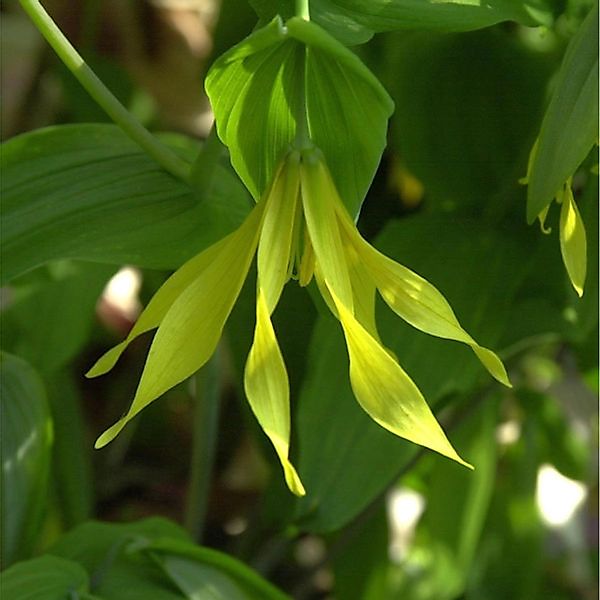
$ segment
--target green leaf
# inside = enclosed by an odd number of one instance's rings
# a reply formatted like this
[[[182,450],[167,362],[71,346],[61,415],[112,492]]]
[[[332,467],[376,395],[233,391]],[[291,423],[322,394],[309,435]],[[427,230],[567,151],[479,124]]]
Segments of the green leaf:
[[[211,197],[199,202],[190,188],[164,172],[116,127],[111,125],[73,125],[52,127],[21,135],[3,144],[0,163],[3,173],[1,182],[2,202],[1,222],[3,266],[3,282],[51,260],[61,258],[76,258],[112,264],[135,264],[151,268],[174,268],[237,226],[249,210],[248,198],[236,179],[223,165]]]
[[[17,563],[0,575],[1,587],[3,600],[39,600],[92,599],[91,595],[86,593],[89,589],[89,581],[85,570],[77,563],[54,556],[46,555],[34,559]]]
[[[189,598],[204,598],[202,590],[209,587],[209,583],[215,586],[213,590],[215,599],[232,600],[244,599],[253,600],[287,600],[288,596],[273,586],[244,564],[224,553],[183,541],[165,538],[154,541],[146,547],[140,546],[144,551],[149,552]]]
[[[154,539],[166,537],[173,539],[189,540],[187,533],[175,524],[163,518],[150,518],[132,523],[120,524],[88,522],[73,529],[59,539],[57,543],[48,550],[51,554],[72,560],[82,565],[90,576],[92,592],[100,596],[114,600],[181,600],[181,594],[164,575],[162,569],[152,560],[140,560],[139,554],[133,551],[137,545],[150,543]]]
[[[527,210],[527,220],[531,224],[543,209],[549,204],[562,186],[584,160],[593,146],[598,142],[599,115],[598,94],[598,4],[597,2],[569,44],[557,77],[556,86],[543,120],[529,175]]]
[[[538,0],[523,2],[516,0],[492,0],[484,3],[463,0],[311,0],[309,4],[311,19],[317,23],[343,43],[349,45],[367,42],[374,33],[395,30],[418,29],[449,32],[479,29],[504,21],[511,20],[528,26],[540,24],[550,25],[552,21],[552,7],[549,2]],[[286,19],[294,13],[293,0],[250,0],[262,21],[271,19],[278,13]]]
[[[223,553],[195,545],[184,530],[166,519],[151,518],[127,524],[89,522],[75,528],[65,535],[50,549],[50,553],[79,562],[90,576],[94,593],[113,600],[122,600],[150,598],[158,600],[172,600],[183,597],[191,599],[220,598],[228,600],[286,600],[286,596],[239,561]]]
[[[391,145],[399,154],[408,169],[424,185],[426,202],[446,210],[457,208],[480,215],[484,206],[495,212],[504,211],[512,199],[507,193],[522,193],[517,183],[543,110],[543,89],[548,73],[546,58],[534,53],[515,41],[514,36],[504,31],[488,30],[458,35],[437,35],[429,33],[386,37],[389,61],[382,68],[383,76],[398,108],[391,121]]]
[[[189,600],[203,600],[207,598],[214,600],[248,600],[248,596],[230,579],[219,571],[205,565],[200,564],[188,559],[168,556],[158,560],[165,571]]]
[[[322,319],[318,325],[309,350],[309,367],[295,417],[300,451],[298,469],[308,495],[296,503],[295,515],[302,527],[316,531],[329,531],[337,529],[349,521],[386,487],[417,452],[416,447],[391,435],[370,421],[358,406],[349,386],[347,358],[343,355],[344,342],[338,324],[331,319]],[[453,307],[460,321],[471,334],[488,347],[493,347],[508,325],[512,300],[528,268],[528,252],[503,232],[485,229],[478,223],[454,221],[451,229],[445,220],[427,216],[390,223],[379,238],[377,245],[383,252],[414,270],[436,285]],[[487,375],[468,350],[448,341],[436,339],[416,331],[380,305],[377,315],[383,342],[397,355],[399,362],[420,388],[432,407],[445,396],[471,392]],[[429,251],[435,239],[435,252]]]
[[[10,303],[3,313],[3,344],[4,348],[26,359],[43,374],[54,372],[72,360],[87,342],[95,319],[96,304],[106,283],[114,271],[114,267],[101,265],[75,263],[71,261],[59,261],[50,264],[13,281],[10,290]]]
[[[357,57],[319,27],[298,18],[292,18],[285,25],[277,18],[265,27],[255,32],[216,61],[207,76],[206,87],[215,115],[219,136],[229,148],[232,164],[254,197],[258,198],[270,182],[279,160],[295,142],[300,122],[306,121],[310,139],[323,151],[341,196],[353,215],[357,212],[371,182],[385,144],[387,121],[393,109],[393,104],[379,82]]]
[[[30,365],[18,357],[5,353],[0,353],[0,420],[2,461],[1,500],[2,561],[4,567],[16,560],[28,557],[32,551],[47,504],[48,480],[52,439],[52,426],[43,383]]]

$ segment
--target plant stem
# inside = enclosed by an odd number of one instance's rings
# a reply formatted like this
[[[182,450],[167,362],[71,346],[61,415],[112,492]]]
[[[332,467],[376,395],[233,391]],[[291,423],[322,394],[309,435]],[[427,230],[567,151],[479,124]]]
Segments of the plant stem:
[[[120,128],[152,158],[167,171],[181,180],[188,181],[189,175],[189,165],[156,139],[119,101],[102,82],[66,38],[42,6],[38,0],[20,0],[20,4],[38,29],[66,66],[91,96]]]
[[[202,370],[192,379],[194,403],[193,412],[193,431],[192,452],[185,518],[185,526],[197,542],[201,542],[205,523],[216,444],[219,416],[221,351],[218,346],[215,354]]]
[[[309,4],[309,0],[296,0],[295,4],[296,6],[295,15],[305,20],[309,21],[310,19]]]

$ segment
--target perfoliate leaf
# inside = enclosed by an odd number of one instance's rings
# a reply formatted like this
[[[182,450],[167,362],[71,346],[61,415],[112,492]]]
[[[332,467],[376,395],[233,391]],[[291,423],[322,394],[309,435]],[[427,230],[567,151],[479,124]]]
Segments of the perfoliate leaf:
[[[543,120],[535,153],[530,168],[527,207],[527,220],[531,224],[559,192],[562,186],[580,165],[598,140],[599,117],[598,92],[598,3],[596,3],[569,44],[558,75],[556,87]]]
[[[371,182],[385,144],[387,121],[393,109],[393,103],[379,82],[355,55],[317,25],[298,18],[292,18],[284,24],[276,17],[270,24],[255,32],[216,61],[207,77],[206,88],[214,110],[219,135],[230,151],[232,164],[256,200],[271,180],[278,162],[291,145],[307,143],[297,138],[298,130],[306,127],[308,136],[323,152],[341,195],[352,214],[356,214]]]

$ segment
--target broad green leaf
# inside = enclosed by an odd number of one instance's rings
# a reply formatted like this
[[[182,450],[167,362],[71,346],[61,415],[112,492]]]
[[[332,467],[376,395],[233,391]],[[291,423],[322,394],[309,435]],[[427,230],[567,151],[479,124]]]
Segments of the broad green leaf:
[[[329,318],[319,322],[310,347],[308,372],[293,421],[298,432],[299,459],[298,469],[308,495],[296,503],[295,515],[302,526],[310,530],[327,531],[335,530],[349,521],[392,481],[401,468],[414,456],[418,449],[384,431],[363,414],[350,389],[347,360],[342,351],[344,343],[338,324]],[[528,268],[528,251],[505,234],[483,228],[479,224],[455,221],[450,229],[445,220],[419,217],[389,224],[376,244],[383,252],[414,270],[436,285],[449,301],[464,326],[483,344],[494,346],[507,327],[512,300]],[[470,355],[469,350],[449,341],[436,339],[419,332],[404,323],[380,303],[377,315],[383,343],[397,355],[399,362],[419,387],[429,404],[434,407],[445,396],[473,391],[486,372]],[[435,239],[435,252],[429,251]],[[459,446],[455,449],[462,455],[464,450]]]
[[[91,522],[79,526],[65,535],[50,549],[51,553],[80,563],[89,574],[92,581],[92,592],[106,598],[121,600],[150,598],[160,600],[167,600],[184,597],[193,600],[217,599],[230,600],[286,600],[287,596],[239,561],[221,552],[195,545],[186,532],[170,521],[158,518],[152,518],[127,524]]]
[[[486,27],[507,20],[519,22],[524,25],[551,24],[552,18],[552,7],[543,0],[531,0],[524,2],[517,0],[494,0],[483,3],[469,0],[312,0],[309,4],[311,18],[331,34],[347,45],[358,44],[366,41],[376,32],[410,29],[422,29],[432,31],[467,31]],[[270,20],[276,13],[289,18],[294,12],[294,0],[251,0],[260,19]]]
[[[175,524],[163,518],[150,518],[138,522],[123,524],[89,522],[76,527],[60,538],[56,544],[48,550],[51,554],[75,561],[81,565],[89,575],[92,582],[92,592],[104,598],[115,600],[181,600],[181,594],[178,590],[164,574],[161,568],[151,559],[140,560],[140,555],[132,550],[141,544],[148,544],[154,539],[167,537],[171,539],[191,541],[185,531]]]
[[[529,182],[527,208],[527,220],[531,224],[540,213],[552,200],[567,180],[577,169],[584,160],[594,145],[598,143],[599,114],[598,95],[598,2],[594,7],[568,45],[555,85],[554,91],[542,123],[536,149],[528,176]]]
[[[96,304],[107,281],[114,272],[114,267],[87,263],[77,263],[70,261],[54,262],[11,282],[8,307],[3,311],[3,347],[27,360],[43,374],[54,372],[72,360],[87,342],[95,319]]]
[[[219,136],[229,148],[232,164],[256,200],[266,188],[282,155],[295,143],[299,121],[307,121],[309,138],[323,151],[341,196],[353,215],[357,212],[371,182],[385,144],[387,121],[393,109],[393,104],[379,82],[357,57],[319,27],[296,17],[284,23],[278,17],[265,27],[255,32],[216,61],[207,76],[206,87],[215,115]]]
[[[246,195],[236,178],[224,166],[210,197],[200,202],[188,187],[164,172],[116,127],[111,125],[73,125],[51,127],[18,136],[3,144],[0,162],[3,174],[0,185],[3,198],[1,220],[3,266],[2,278],[6,281],[37,266],[57,258],[76,258],[112,264],[133,264],[153,268],[172,269],[236,227],[247,213],[249,206]]]
[[[542,54],[533,52],[517,42],[512,34],[496,29],[457,35],[437,35],[429,33],[416,33],[407,36],[391,35],[384,38],[389,59],[381,68],[381,75],[398,107],[391,121],[390,142],[410,172],[423,184],[426,202],[447,211],[456,209],[480,215],[484,206],[493,214],[503,214],[514,198],[508,195],[522,193],[517,183],[543,111],[543,88],[548,75],[547,59]]]
[[[167,556],[160,559],[160,563],[164,570],[182,592],[189,600],[204,600],[208,598],[212,600],[248,600],[249,598],[233,581],[221,572],[210,567],[185,558]]]
[[[47,504],[48,484],[52,439],[52,425],[43,384],[38,375],[28,363],[18,357],[5,353],[0,353],[0,415],[2,470],[1,491],[2,564],[4,568],[16,560],[26,558],[31,554]]]
[[[94,597],[89,593],[89,577],[83,568],[75,562],[54,556],[45,555],[34,559],[17,563],[0,575],[0,585],[3,600],[64,600],[68,598],[75,600],[90,600]]]
[[[240,561],[222,552],[180,540],[163,538],[158,539],[146,546],[141,545],[140,550],[150,553],[182,590],[188,593],[193,590],[197,592],[199,587],[211,581],[217,586],[215,598],[259,600],[287,600],[288,596],[272,585]],[[189,598],[199,598],[204,596],[189,594]],[[239,595],[226,595],[230,593]],[[194,568],[199,570],[194,573]]]

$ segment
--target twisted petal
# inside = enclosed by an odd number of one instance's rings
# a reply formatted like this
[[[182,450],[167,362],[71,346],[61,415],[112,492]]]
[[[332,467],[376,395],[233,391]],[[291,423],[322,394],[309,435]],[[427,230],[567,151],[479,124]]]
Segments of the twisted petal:
[[[140,335],[159,326],[163,319],[174,302],[179,296],[215,259],[223,247],[227,245],[230,238],[235,235],[235,231],[189,260],[166,280],[149,302],[125,340],[109,350],[96,362],[86,375],[88,377],[95,377],[104,374],[113,368],[120,356],[131,342]]]
[[[257,320],[253,344],[245,367],[245,392],[254,413],[264,431],[271,441],[281,462],[288,487],[296,496],[303,496],[306,492],[293,466],[289,460],[290,415],[289,404],[289,385],[287,373],[271,322],[264,294],[259,290],[257,301]]]
[[[425,279],[379,252],[363,239],[348,216],[340,201],[338,211],[342,228],[359,255],[383,298],[393,311],[414,327],[428,334],[447,339],[459,341],[468,344],[485,367],[496,379],[505,385],[511,386],[503,364],[494,352],[480,345],[462,328],[449,304],[441,293]]]
[[[381,426],[399,436],[431,449],[464,465],[471,468],[454,450],[416,385],[399,365],[354,317],[336,297],[334,291],[330,290],[337,307],[339,317],[343,327],[350,359],[350,378],[353,391],[361,407]]]
[[[346,236],[342,236],[336,208],[337,193],[323,163],[308,163],[303,171],[302,186],[303,203],[309,233],[316,256],[315,275],[323,296],[342,324],[350,359],[350,379],[354,393],[361,407],[380,425],[397,435],[436,451],[468,466],[453,449],[417,387],[378,340],[375,323],[374,308],[375,287],[368,271],[361,263],[362,255]]]
[[[253,344],[248,357],[245,370],[245,391],[250,405],[258,421],[275,448],[283,468],[287,485],[294,494],[301,496],[306,493],[295,469],[289,460],[290,416],[289,397],[289,383],[284,361],[270,320],[290,273],[290,266],[294,259],[293,248],[297,231],[294,224],[295,220],[299,181],[297,157],[288,157],[286,168],[268,201],[260,238],[258,254],[258,273],[256,323]]]
[[[245,279],[256,249],[264,208],[264,201],[255,207],[242,226],[220,243],[218,252],[212,252],[204,267],[172,303],[163,318],[152,344],[133,402],[127,414],[100,436],[96,443],[97,449],[109,443],[136,414],[163,393],[192,374],[207,362],[214,351],[226,320],[229,315]]]
[[[568,182],[564,187],[560,218],[560,244],[563,261],[572,284],[578,295],[582,297],[586,275],[587,247],[586,234],[583,222],[574,199],[571,186]]]

